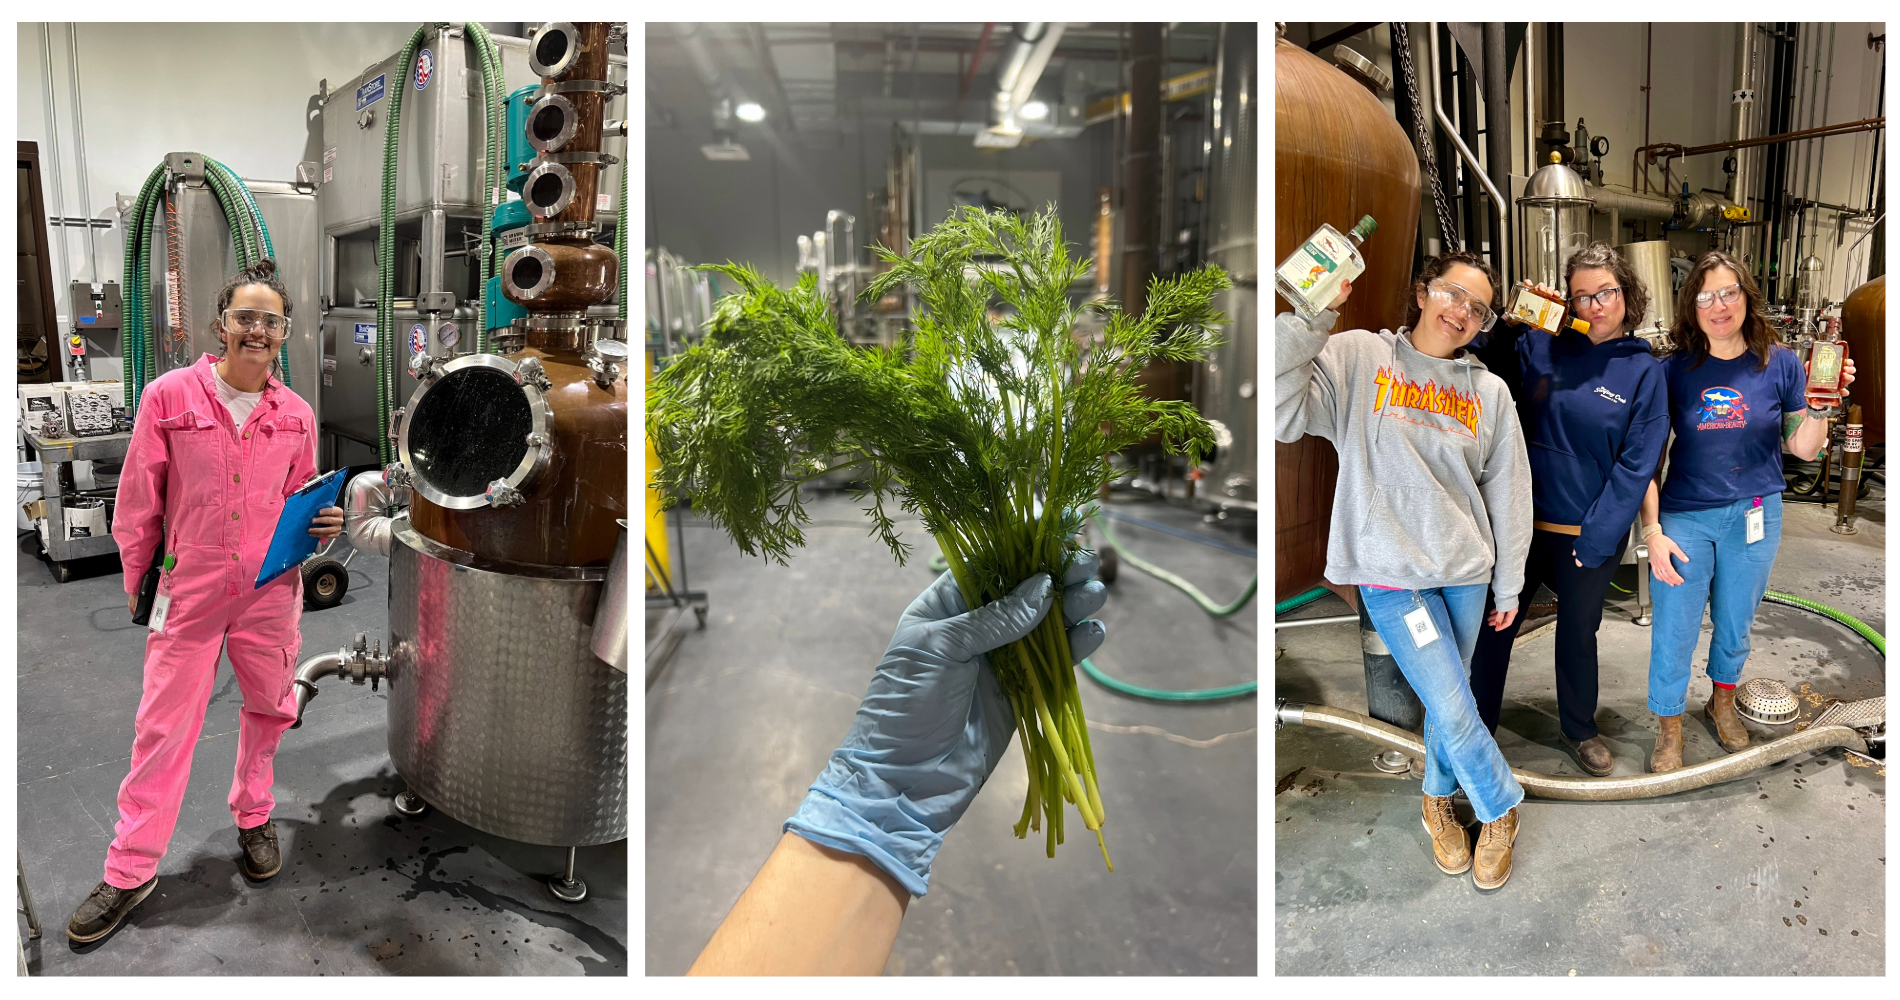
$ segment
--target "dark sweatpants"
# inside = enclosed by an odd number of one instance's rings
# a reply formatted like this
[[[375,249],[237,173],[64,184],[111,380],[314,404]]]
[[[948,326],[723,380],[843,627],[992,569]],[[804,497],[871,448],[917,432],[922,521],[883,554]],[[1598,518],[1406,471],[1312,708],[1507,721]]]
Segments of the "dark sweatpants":
[[[1518,617],[1503,632],[1487,627],[1481,630],[1471,661],[1471,689],[1483,722],[1494,734],[1497,727],[1513,643],[1539,585],[1549,586],[1559,599],[1555,649],[1556,689],[1562,733],[1578,743],[1598,735],[1594,717],[1598,702],[1598,664],[1597,641],[1605,594],[1618,568],[1627,540],[1596,569],[1578,567],[1573,554],[1574,536],[1536,530],[1526,561]]]

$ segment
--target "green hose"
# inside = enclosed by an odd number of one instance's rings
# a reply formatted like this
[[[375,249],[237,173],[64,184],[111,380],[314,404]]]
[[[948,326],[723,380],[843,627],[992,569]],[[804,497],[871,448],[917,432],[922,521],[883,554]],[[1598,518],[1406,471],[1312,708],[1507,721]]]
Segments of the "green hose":
[[[1130,684],[1107,675],[1094,665],[1090,659],[1084,658],[1080,665],[1090,677],[1107,688],[1118,693],[1151,700],[1174,702],[1197,702],[1229,699],[1257,693],[1257,682],[1249,682],[1228,687],[1181,691],[1154,689]]]
[[[1803,609],[1830,619],[1853,630],[1873,646],[1884,660],[1885,653],[1884,638],[1877,632],[1854,616],[1815,601],[1776,591],[1765,591],[1764,601]]]
[[[1276,616],[1292,611],[1318,600],[1332,593],[1329,589],[1322,586],[1317,586],[1299,595],[1277,603],[1274,610]]]
[[[378,425],[376,429],[379,461],[386,468],[391,462],[388,430],[396,387],[394,298],[395,294],[395,211],[398,147],[403,99],[418,50],[432,24],[426,23],[418,26],[402,48],[397,65],[397,85],[392,87],[385,115],[381,209],[377,248],[379,279],[377,298],[376,372]]]
[[[1099,515],[1094,521],[1102,533],[1105,544],[1116,551],[1120,558],[1136,569],[1171,585],[1184,592],[1212,617],[1228,617],[1242,610],[1252,599],[1257,591],[1258,575],[1257,570],[1240,595],[1229,604],[1219,605],[1184,578],[1131,554],[1120,542],[1109,525],[1109,517]]]

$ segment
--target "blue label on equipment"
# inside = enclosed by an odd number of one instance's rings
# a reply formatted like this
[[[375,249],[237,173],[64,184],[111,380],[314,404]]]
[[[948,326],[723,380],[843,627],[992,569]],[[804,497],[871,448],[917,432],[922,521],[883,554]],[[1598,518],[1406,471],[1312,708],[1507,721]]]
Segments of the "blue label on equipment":
[[[433,73],[433,57],[430,50],[424,49],[419,54],[414,76],[416,90],[420,91],[426,88]]]
[[[380,74],[357,89],[355,107],[358,112],[383,99],[385,95],[386,79],[386,74]]]
[[[356,323],[354,327],[354,333],[353,338],[355,343],[361,345],[375,345],[376,327],[374,323]]]
[[[78,321],[82,324],[93,324],[97,322],[97,317],[82,316]]]

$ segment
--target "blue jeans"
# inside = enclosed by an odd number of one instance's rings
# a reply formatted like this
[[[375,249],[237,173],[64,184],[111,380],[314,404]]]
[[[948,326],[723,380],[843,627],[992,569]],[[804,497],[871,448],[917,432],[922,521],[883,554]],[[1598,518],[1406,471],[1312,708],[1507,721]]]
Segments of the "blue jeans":
[[[1445,797],[1462,787],[1480,821],[1492,823],[1522,801],[1524,794],[1479,714],[1468,680],[1468,665],[1481,627],[1488,585],[1471,585],[1398,592],[1360,586],[1361,599],[1379,634],[1425,708],[1425,770],[1423,790],[1426,795]],[[1437,637],[1420,648],[1403,618],[1420,607],[1427,610]]]
[[[1671,560],[1684,582],[1675,586],[1652,580],[1653,617],[1648,706],[1657,716],[1668,717],[1684,713],[1693,657],[1705,608],[1713,623],[1707,671],[1712,680],[1727,684],[1737,684],[1750,651],[1750,630],[1756,609],[1762,601],[1781,537],[1782,503],[1779,494],[1760,498],[1766,525],[1763,539],[1750,545],[1746,541],[1746,515],[1755,503],[1750,497],[1725,506],[1689,512],[1661,512],[1662,532],[1682,550],[1688,561]]]

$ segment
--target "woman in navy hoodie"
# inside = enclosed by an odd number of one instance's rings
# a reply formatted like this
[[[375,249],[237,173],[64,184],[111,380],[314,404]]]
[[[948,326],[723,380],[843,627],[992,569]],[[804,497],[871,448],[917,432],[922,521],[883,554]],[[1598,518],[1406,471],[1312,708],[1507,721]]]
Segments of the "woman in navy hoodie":
[[[1532,471],[1534,530],[1521,592],[1527,604],[1541,583],[1558,594],[1555,674],[1562,735],[1589,774],[1610,774],[1613,760],[1594,723],[1598,694],[1597,636],[1605,597],[1670,431],[1663,368],[1642,339],[1628,335],[1644,317],[1650,295],[1625,259],[1606,243],[1596,242],[1568,259],[1565,278],[1572,313],[1591,324],[1587,335],[1567,328],[1558,335],[1521,327],[1515,346],[1515,393]],[[1471,687],[1483,722],[1495,733],[1519,617],[1505,629],[1482,631],[1471,661]]]

